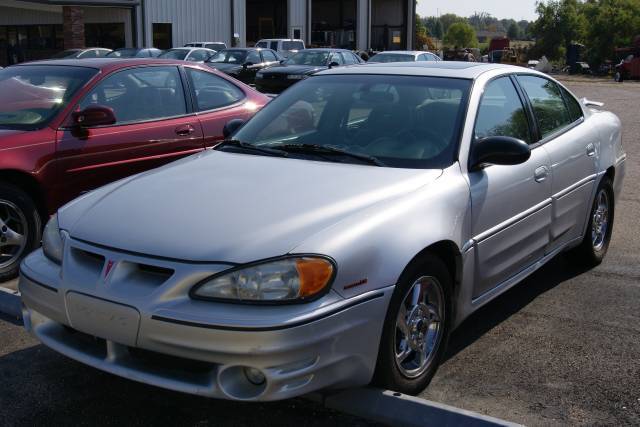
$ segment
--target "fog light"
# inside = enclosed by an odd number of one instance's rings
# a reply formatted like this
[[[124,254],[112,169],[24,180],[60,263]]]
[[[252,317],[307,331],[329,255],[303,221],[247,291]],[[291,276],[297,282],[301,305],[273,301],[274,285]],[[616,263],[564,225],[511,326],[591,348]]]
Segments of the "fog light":
[[[248,381],[255,385],[260,385],[264,384],[265,380],[266,380],[264,374],[259,370],[255,368],[245,367],[244,369],[244,373]]]

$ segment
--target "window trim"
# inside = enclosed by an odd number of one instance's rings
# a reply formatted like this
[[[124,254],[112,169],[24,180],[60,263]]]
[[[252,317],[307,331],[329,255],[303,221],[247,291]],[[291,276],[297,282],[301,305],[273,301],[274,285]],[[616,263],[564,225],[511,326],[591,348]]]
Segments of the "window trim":
[[[470,170],[471,153],[476,142],[475,133],[476,126],[478,122],[479,115],[482,102],[486,93],[486,88],[495,81],[505,77],[512,84],[515,91],[519,98],[526,116],[528,125],[529,135],[532,141],[536,138],[531,125],[531,119],[529,116],[529,112],[526,105],[526,101],[521,97],[523,96],[518,89],[512,78],[513,74],[501,74],[490,79],[485,83],[482,89],[482,94],[480,97],[473,122],[471,140],[469,148],[469,155],[467,168]],[[532,142],[527,144],[533,149],[534,142]]]
[[[191,96],[193,112],[197,116],[225,110],[237,107],[245,103],[250,96],[242,88],[238,86],[229,79],[227,79],[213,72],[208,71],[198,67],[182,66],[184,69],[185,77],[188,83],[190,98]],[[210,74],[224,81],[239,90],[244,95],[239,100],[231,104],[220,107],[217,107],[213,109],[199,111],[197,107],[197,99],[194,85],[187,69],[198,71]]]
[[[530,105],[532,117],[534,118],[534,122],[537,130],[537,141],[530,145],[532,149],[543,145],[555,139],[572,130],[583,123],[585,119],[584,110],[581,118],[571,122],[567,125],[558,129],[550,134],[544,137],[538,127],[537,119],[528,95],[520,83],[517,77],[524,76],[536,77],[550,81],[558,87],[560,94],[570,119],[571,119],[570,111],[569,110],[559,85],[556,81],[547,77],[536,74],[523,72],[513,74],[526,99],[526,102]]]
[[[188,117],[196,115],[187,96],[187,88],[182,74],[180,70],[181,66],[166,64],[146,64],[144,65],[136,65],[117,69],[107,74],[100,78],[89,88],[85,92],[79,100],[74,104],[72,108],[58,127],[58,131],[72,130],[76,126],[64,126],[64,123],[68,122],[71,115],[90,94],[96,88],[104,81],[117,73],[137,69],[156,67],[177,67],[183,90],[183,96],[187,113],[174,116],[168,116],[146,120],[117,124],[88,127],[85,129],[96,129],[113,128],[132,125],[166,121],[181,118]]]

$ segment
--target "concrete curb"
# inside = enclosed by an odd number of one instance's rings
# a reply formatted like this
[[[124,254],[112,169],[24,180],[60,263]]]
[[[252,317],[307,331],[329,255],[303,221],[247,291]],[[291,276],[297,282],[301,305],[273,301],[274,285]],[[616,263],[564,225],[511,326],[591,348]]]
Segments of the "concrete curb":
[[[9,289],[4,287],[0,287],[0,312],[13,317],[20,318],[22,317],[21,303],[20,294],[18,291]]]
[[[435,426],[507,426],[512,427],[521,425],[431,401],[386,390],[377,389],[368,387],[359,389],[347,390],[331,394],[313,394],[306,397],[331,409],[377,422],[394,426],[416,427]]]

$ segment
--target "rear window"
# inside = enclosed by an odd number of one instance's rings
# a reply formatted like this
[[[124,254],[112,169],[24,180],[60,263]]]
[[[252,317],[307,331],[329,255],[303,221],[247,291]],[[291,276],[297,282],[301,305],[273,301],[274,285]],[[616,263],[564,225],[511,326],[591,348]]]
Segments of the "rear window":
[[[282,49],[285,50],[303,50],[304,46],[302,42],[298,41],[283,41],[282,45]]]
[[[381,53],[373,56],[369,61],[370,62],[388,63],[395,62],[413,62],[415,59],[413,55],[403,54],[391,54]]]

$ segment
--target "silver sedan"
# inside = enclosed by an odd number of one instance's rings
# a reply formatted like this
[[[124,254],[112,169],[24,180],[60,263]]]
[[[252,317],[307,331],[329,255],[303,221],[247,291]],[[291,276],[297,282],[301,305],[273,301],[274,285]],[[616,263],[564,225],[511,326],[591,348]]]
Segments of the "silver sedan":
[[[597,103],[576,99],[561,83],[533,70],[493,64],[442,62],[429,64],[375,65],[329,70],[305,80],[271,102],[247,123],[232,121],[225,129],[230,138],[209,151],[95,190],[64,206],[46,227],[42,247],[23,261],[20,280],[26,328],[47,346],[71,358],[123,377],[170,389],[212,397],[251,401],[284,399],[320,389],[354,387],[370,383],[407,393],[417,393],[427,386],[442,359],[450,332],[473,312],[526,277],[561,252],[568,251],[582,265],[597,265],[606,255],[626,165],[617,116],[594,108]]]

